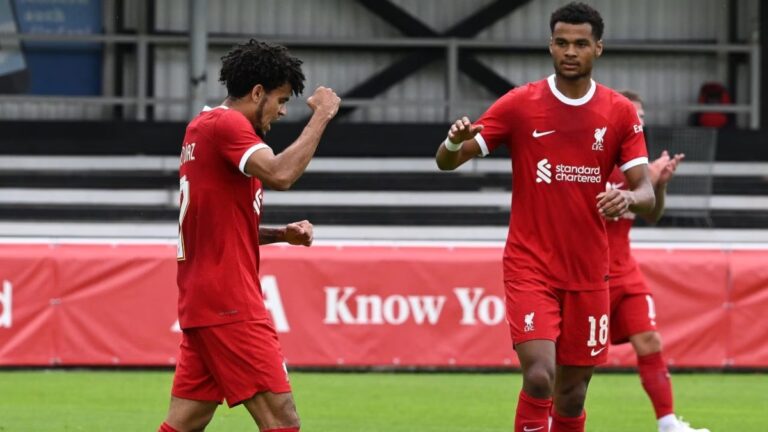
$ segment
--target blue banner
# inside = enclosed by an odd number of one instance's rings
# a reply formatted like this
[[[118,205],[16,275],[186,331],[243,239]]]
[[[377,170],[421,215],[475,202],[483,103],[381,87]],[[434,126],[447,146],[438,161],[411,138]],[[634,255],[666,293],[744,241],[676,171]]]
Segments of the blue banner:
[[[101,95],[102,69],[102,43],[62,42],[36,42],[24,42],[23,47],[30,76],[29,93],[49,95]],[[27,34],[75,35],[102,34],[102,9],[100,0],[14,0],[16,16],[20,32]]]

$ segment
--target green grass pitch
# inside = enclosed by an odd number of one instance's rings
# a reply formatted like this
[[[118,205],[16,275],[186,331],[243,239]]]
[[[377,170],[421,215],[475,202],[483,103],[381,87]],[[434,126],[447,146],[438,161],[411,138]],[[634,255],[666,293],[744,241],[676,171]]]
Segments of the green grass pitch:
[[[517,393],[520,387],[520,375],[516,373],[473,374],[469,373],[319,373],[293,372],[291,378],[304,432],[438,432],[511,432]],[[155,431],[166,413],[172,372],[160,371],[0,371],[0,432],[63,431]],[[692,421],[694,426],[707,427],[714,432],[768,432],[768,374],[705,374],[678,374],[673,377],[677,412]],[[593,377],[587,403],[588,417],[587,430],[591,432],[644,432],[657,430],[651,408],[635,374],[602,374]],[[221,406],[207,431],[257,430],[243,407],[231,409]]]

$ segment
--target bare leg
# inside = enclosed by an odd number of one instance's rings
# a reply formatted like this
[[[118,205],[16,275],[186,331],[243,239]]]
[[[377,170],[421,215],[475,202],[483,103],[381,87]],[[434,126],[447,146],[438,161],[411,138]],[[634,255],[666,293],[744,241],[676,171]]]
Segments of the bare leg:
[[[256,395],[243,403],[257,424],[260,430],[264,430],[293,427],[298,428],[300,425],[300,420],[297,413],[292,393],[280,393],[264,392]]]
[[[557,370],[554,393],[554,406],[559,416],[566,417],[577,417],[582,414],[586,397],[587,390],[594,368],[593,366],[558,366]]]
[[[629,339],[632,344],[635,351],[638,356],[642,356],[661,352],[662,348],[662,343],[660,334],[656,331],[648,331],[646,332],[640,333],[630,336]]]
[[[523,376],[523,391],[530,396],[537,398],[548,398],[552,396],[555,382],[555,342],[547,340],[532,340],[517,345],[515,349],[520,360]]]
[[[180,398],[172,396],[167,417],[165,421],[168,425],[180,432],[194,432],[203,431],[211,420],[218,405],[218,402],[199,401]]]

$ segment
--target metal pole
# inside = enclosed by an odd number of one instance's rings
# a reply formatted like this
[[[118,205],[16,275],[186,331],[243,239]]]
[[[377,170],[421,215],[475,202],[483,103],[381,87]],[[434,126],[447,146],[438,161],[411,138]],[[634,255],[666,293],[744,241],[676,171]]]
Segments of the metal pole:
[[[148,74],[147,75],[148,55],[148,43],[143,35],[139,35],[137,43],[137,72],[137,94],[136,119],[140,121],[146,120],[146,116],[147,106],[146,107]]]
[[[722,46],[727,45],[730,41],[730,0],[721,0],[721,5],[719,25],[717,33],[717,45]],[[729,54],[726,50],[718,52],[716,57],[717,61],[717,76],[719,81],[724,85],[728,85],[729,81],[729,75],[728,64]]]
[[[188,113],[188,118],[194,117],[205,105],[207,96],[206,91],[206,68],[207,46],[208,41],[207,34],[207,0],[191,0],[189,13],[190,33],[189,78]]]
[[[451,122],[455,120],[455,115],[459,115],[455,111],[456,100],[458,89],[458,78],[459,60],[458,45],[455,38],[451,38],[447,46],[447,74],[446,101],[447,105],[445,111],[447,117],[446,121]]]
[[[147,93],[148,71],[148,43],[147,36],[148,32],[147,13],[149,6],[146,0],[141,0],[137,2],[137,10],[136,63],[136,96],[137,100],[136,111],[136,120],[142,121],[146,120],[146,113],[147,109],[146,105]]]
[[[102,95],[106,97],[110,97],[114,96],[116,87],[115,82],[116,58],[114,43],[105,43],[103,48],[102,67]],[[115,32],[115,17],[117,14],[115,0],[105,0],[102,5],[102,20],[104,27],[104,33],[112,36]],[[102,110],[102,115],[106,118],[114,118],[114,107],[108,106],[104,106]]]
[[[760,119],[761,93],[761,47],[759,41],[759,37],[755,35],[752,41],[750,56],[750,128],[756,130],[760,128],[761,118]]]

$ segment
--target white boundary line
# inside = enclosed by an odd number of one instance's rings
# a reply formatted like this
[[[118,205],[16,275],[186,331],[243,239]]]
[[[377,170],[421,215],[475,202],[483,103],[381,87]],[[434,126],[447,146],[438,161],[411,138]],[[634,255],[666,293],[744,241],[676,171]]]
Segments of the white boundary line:
[[[497,248],[501,252],[504,246],[504,242],[476,241],[418,241],[396,240],[325,240],[316,242],[312,245],[318,246],[343,248],[350,247],[425,248],[423,247],[454,249],[459,248]],[[0,237],[0,244],[23,244],[74,245],[110,245],[114,246],[127,245],[157,245],[176,246],[176,239],[137,238],[133,239],[119,238],[78,238],[34,237]],[[691,243],[685,242],[632,242],[632,248],[637,249],[662,249],[673,250],[677,249],[690,250],[768,250],[768,243],[714,242]],[[282,248],[295,247],[287,244],[282,243],[264,246],[270,248]]]
[[[178,170],[179,156],[144,156],[140,155],[120,156],[40,156],[24,155],[22,156],[5,156],[0,159],[0,170],[17,171],[128,171],[135,170],[165,172]],[[308,167],[307,172],[348,173],[360,172],[379,173],[396,173],[400,172],[421,173],[425,172],[434,173],[438,172],[434,159],[426,157],[366,158],[367,157],[350,158],[318,157],[312,160]],[[687,161],[678,168],[677,174],[682,176],[699,175],[736,176],[765,176],[768,171],[768,162],[707,162]],[[478,158],[469,161],[457,170],[460,172],[489,173],[511,173],[511,161],[505,158],[485,159]]]

